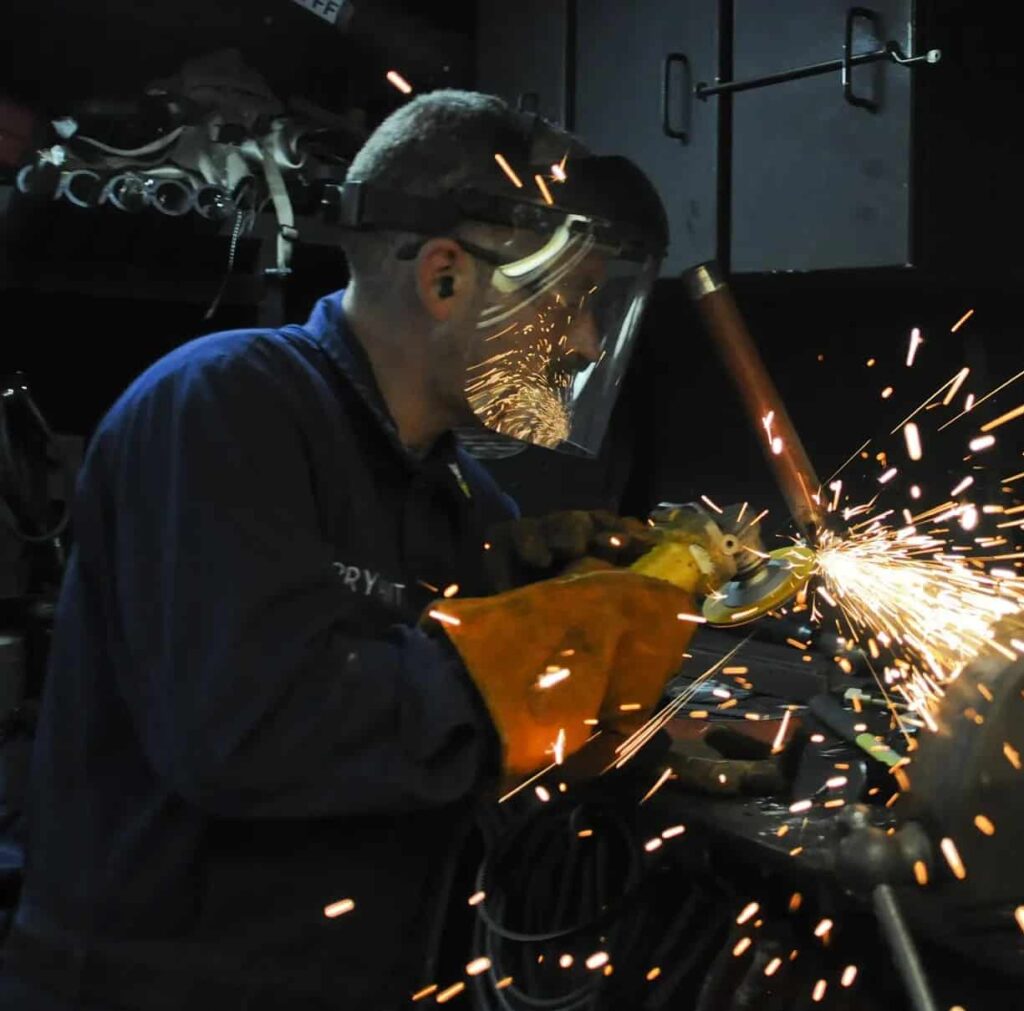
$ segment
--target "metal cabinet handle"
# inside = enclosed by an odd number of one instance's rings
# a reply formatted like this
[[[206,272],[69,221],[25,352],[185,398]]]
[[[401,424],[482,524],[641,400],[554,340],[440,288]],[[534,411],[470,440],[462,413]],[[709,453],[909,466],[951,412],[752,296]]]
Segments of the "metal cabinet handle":
[[[689,131],[690,125],[689,116],[692,88],[692,76],[688,57],[682,53],[668,53],[664,58],[662,83],[661,106],[662,132],[668,137],[686,143],[689,139]],[[670,99],[669,95],[672,67],[675,64],[681,65],[685,76],[685,86],[683,90],[685,115],[684,120],[684,129],[678,130],[670,126]]]
[[[877,12],[861,7],[850,7],[846,13],[841,72],[841,78],[844,99],[850,104],[873,111],[878,111],[878,103],[871,99],[859,96],[854,93],[852,80],[853,40],[854,23],[860,18],[869,22],[876,36],[880,38],[880,26]]]

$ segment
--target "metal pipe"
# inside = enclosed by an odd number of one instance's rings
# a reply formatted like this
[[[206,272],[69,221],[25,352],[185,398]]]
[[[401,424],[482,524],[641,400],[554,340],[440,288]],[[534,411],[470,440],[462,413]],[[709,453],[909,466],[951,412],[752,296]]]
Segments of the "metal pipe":
[[[761,436],[767,461],[801,533],[812,545],[823,525],[823,510],[815,498],[819,494],[820,482],[743,319],[730,290],[714,264],[702,264],[685,273],[684,277],[714,345],[742,400],[755,431]],[[766,430],[768,417],[771,421],[771,437]]]
[[[914,1011],[938,1011],[938,1006],[933,996],[915,944],[904,920],[891,885],[883,884],[875,887],[872,894],[874,908],[880,925],[889,945],[894,961],[902,979]]]

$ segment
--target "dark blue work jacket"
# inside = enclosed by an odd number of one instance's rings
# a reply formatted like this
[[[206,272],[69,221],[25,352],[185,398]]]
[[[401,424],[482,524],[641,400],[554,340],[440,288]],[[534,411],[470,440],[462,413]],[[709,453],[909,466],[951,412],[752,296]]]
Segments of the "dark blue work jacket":
[[[340,292],[322,299],[305,327],[219,333],[191,342],[156,363],[132,384],[99,426],[80,477],[75,512],[76,543],[62,591],[35,755],[29,867],[19,920],[21,927],[134,965],[171,966],[182,983],[180,995],[153,994],[153,1008],[192,1002],[189,979],[238,982],[238,1007],[260,992],[280,994],[271,1004],[291,1010],[396,1007],[420,984],[437,889],[482,784],[497,774],[497,737],[475,689],[449,647],[415,627],[421,608],[452,582],[467,596],[486,592],[482,565],[486,526],[516,512],[488,475],[447,436],[422,460],[401,445],[362,350],[346,329]],[[324,909],[348,898],[352,911],[328,917]]]

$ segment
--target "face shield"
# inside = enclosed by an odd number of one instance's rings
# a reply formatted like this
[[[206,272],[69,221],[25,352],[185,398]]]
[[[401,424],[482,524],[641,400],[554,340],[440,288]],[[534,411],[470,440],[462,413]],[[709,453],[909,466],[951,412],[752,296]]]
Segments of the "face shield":
[[[412,259],[429,236],[450,236],[480,263],[484,277],[468,342],[463,389],[467,406],[485,432],[499,438],[595,456],[604,435],[637,337],[640,321],[667,245],[667,225],[661,201],[646,176],[626,158],[572,155],[556,165],[536,160],[537,144],[519,163],[497,155],[493,177],[432,198],[383,189],[371,183],[349,181],[339,188],[335,218],[344,228],[401,230],[425,237],[398,255]],[[481,231],[465,227],[474,224],[497,226]],[[526,188],[523,179],[536,182],[536,191]]]
[[[516,238],[510,245],[528,247],[516,258],[495,263],[495,257],[471,243],[462,243],[470,253],[488,261],[489,272],[465,376],[466,402],[483,427],[499,435],[549,448],[591,455],[597,454],[623,379],[645,305],[660,261],[649,253],[631,257],[600,223],[585,215],[568,213],[564,215],[545,240]]]

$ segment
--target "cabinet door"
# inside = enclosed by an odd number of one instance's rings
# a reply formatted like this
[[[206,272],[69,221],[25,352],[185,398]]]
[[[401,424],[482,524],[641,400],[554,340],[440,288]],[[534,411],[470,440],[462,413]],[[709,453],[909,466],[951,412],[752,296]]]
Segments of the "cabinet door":
[[[657,188],[667,209],[671,243],[662,274],[668,277],[716,255],[717,225],[716,173],[717,111],[713,103],[692,100],[693,83],[716,78],[718,53],[718,21],[716,0],[581,0],[578,6],[575,88],[575,131],[598,154],[623,154],[643,168]],[[663,110],[662,96],[667,64],[668,106]],[[686,132],[686,139],[670,136],[671,132]]]
[[[566,61],[568,0],[487,0],[479,0],[477,10],[477,86],[480,91],[500,96],[516,107],[538,112],[547,119],[561,126],[566,125]]]
[[[854,92],[877,101],[877,112],[844,101],[839,72],[774,85],[733,95],[731,266],[737,272],[856,268],[903,265],[911,262],[911,76],[935,72],[933,67],[918,65],[911,69],[887,61],[851,68]],[[734,0],[734,78],[740,80],[841,58],[848,4],[837,0]],[[864,18],[854,21],[853,53],[878,49],[888,40],[896,41],[906,54],[912,50],[911,0],[868,0],[867,6],[879,15],[877,33]]]

